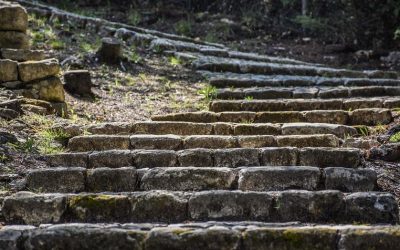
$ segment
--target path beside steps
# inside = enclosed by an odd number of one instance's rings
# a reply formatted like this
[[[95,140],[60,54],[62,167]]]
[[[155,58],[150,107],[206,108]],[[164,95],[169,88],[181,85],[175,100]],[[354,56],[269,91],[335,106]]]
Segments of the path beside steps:
[[[216,249],[239,250],[256,249],[283,250],[324,249],[344,250],[373,249],[398,250],[400,243],[399,210],[395,196],[379,189],[376,172],[366,167],[368,143],[361,147],[349,142],[362,135],[360,128],[388,124],[398,117],[400,105],[400,80],[397,72],[336,69],[295,60],[234,51],[224,46],[73,14],[40,4],[19,0],[38,16],[48,16],[119,38],[129,45],[140,46],[179,58],[216,88],[208,111],[153,116],[152,121],[129,123],[109,123],[80,126],[57,127],[71,135],[66,153],[46,156],[48,167],[27,173],[22,191],[3,198],[1,212],[7,226],[0,229],[0,249],[53,249],[55,245],[62,249]]]

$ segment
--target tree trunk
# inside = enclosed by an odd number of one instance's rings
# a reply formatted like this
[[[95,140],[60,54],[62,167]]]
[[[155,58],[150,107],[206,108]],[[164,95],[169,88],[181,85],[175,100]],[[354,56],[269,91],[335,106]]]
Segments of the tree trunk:
[[[307,15],[308,9],[308,0],[302,0],[302,15],[305,16]]]

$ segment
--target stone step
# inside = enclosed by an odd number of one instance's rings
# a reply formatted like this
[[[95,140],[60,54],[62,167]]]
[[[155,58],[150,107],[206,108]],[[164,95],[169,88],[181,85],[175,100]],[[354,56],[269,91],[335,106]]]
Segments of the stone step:
[[[283,98],[287,99],[292,98],[302,98],[307,99],[318,98],[322,99],[337,98],[371,97],[392,96],[400,96],[400,87],[376,86],[368,87],[365,87],[290,87],[283,88],[279,87],[264,87],[242,88],[225,88],[217,90],[216,99],[272,99]]]
[[[6,223],[40,224],[72,222],[83,222],[108,223],[112,222],[125,223],[131,222],[136,223],[176,223],[188,221],[241,221],[286,222],[296,221],[314,223],[398,223],[398,207],[394,196],[388,193],[364,192],[345,194],[338,191],[298,191],[294,190],[274,192],[250,192],[220,190],[216,191],[188,192],[152,191],[121,193],[111,193],[59,194],[37,194],[26,192],[17,193],[3,199],[2,214]]]
[[[272,166],[274,167],[250,167],[241,169],[200,167],[179,167],[144,169],[138,170],[134,168],[99,168],[95,169],[75,168],[53,168],[30,171],[26,178],[26,190],[48,193],[107,192],[125,192],[159,190],[182,191],[225,190],[260,191],[280,191],[294,189],[314,191],[327,189],[332,190],[339,190],[345,192],[359,192],[375,190],[377,177],[373,170],[365,169],[333,168],[322,169],[315,167]]]
[[[400,97],[381,97],[379,98],[360,98],[340,99],[342,98],[334,99],[282,99],[260,100],[215,100],[210,103],[210,111],[218,112],[231,111],[252,111],[256,112],[265,111],[298,111],[321,110],[341,110],[350,111],[358,109],[375,108],[380,108],[391,109],[400,107]]]
[[[249,119],[243,120],[239,119],[237,123],[230,123],[216,122],[222,114],[210,112],[196,112],[191,114],[189,119],[195,122],[165,121],[159,121],[128,123],[102,123],[79,127],[74,125],[68,127],[60,126],[53,128],[62,131],[72,136],[82,135],[86,132],[90,134],[148,134],[159,135],[172,134],[185,136],[186,135],[273,135],[326,134],[333,134],[339,137],[350,136],[357,134],[357,130],[349,126],[335,124],[319,123],[285,123],[281,124],[263,123],[254,124],[246,122]],[[206,120],[201,116],[210,117],[209,123],[201,123]],[[154,119],[164,119],[163,116],[155,116]],[[179,115],[176,115],[176,120],[180,120]],[[169,115],[164,118],[169,120]]]
[[[47,156],[48,165],[56,167],[72,167],[95,168],[107,167],[112,168],[118,168],[131,166],[138,168],[171,167],[228,167],[232,168],[254,166],[313,166],[322,168],[329,167],[335,167],[356,168],[361,164],[362,156],[362,151],[354,148],[322,148],[316,147],[306,148],[284,147],[271,147],[267,148],[242,148],[220,149],[190,149],[178,151],[168,150],[116,150],[74,153],[65,153]]]
[[[302,76],[280,75],[263,75],[251,74],[223,73],[219,73],[207,71],[197,71],[210,81],[208,82],[217,88],[241,88],[264,87],[340,87],[344,86],[346,87],[379,86],[398,87],[400,84],[400,80],[394,79],[388,79],[376,78],[372,79],[368,78],[335,78],[312,76]]]
[[[200,148],[218,149],[229,148],[252,148],[275,147],[339,147],[339,138],[334,135],[325,134],[325,135],[317,134],[319,135],[294,135],[274,136],[270,135],[252,136],[231,136],[203,135],[187,136],[185,137],[174,135],[95,135],[79,136],[71,138],[68,143],[68,150],[75,152],[96,151],[116,149],[142,149],[151,150],[155,149],[168,150],[178,150]]]
[[[371,71],[359,71],[344,69],[339,69],[324,67],[309,65],[304,65],[282,64],[263,62],[239,59],[217,57],[211,56],[205,56],[193,61],[192,65],[196,70],[216,72],[226,72],[246,74],[275,75],[284,75],[307,76],[336,77],[363,78],[392,78],[397,79],[399,75],[395,72]]]
[[[202,222],[204,223],[163,224],[67,224],[32,226],[5,226],[0,229],[0,245],[9,250],[19,250],[21,246],[30,246],[26,249],[78,249],[82,250],[103,249],[114,249],[127,250],[135,249],[154,250],[177,249],[208,250],[251,250],[258,249],[269,250],[292,249],[337,250],[337,249],[350,250],[368,249],[373,250],[397,250],[400,243],[400,226],[377,225],[373,226],[359,225],[307,225],[296,223],[231,222]]]
[[[153,116],[151,120],[156,121],[195,122],[197,123],[230,122],[239,123],[250,126],[256,126],[260,123],[284,123],[288,124],[293,123],[326,123],[348,125],[366,125],[370,126],[382,124],[387,124],[393,121],[394,117],[390,109],[373,108],[367,109],[358,109],[350,111],[338,110],[322,110],[300,111],[276,111],[260,112],[246,111],[240,112],[241,102],[235,103],[231,101],[229,103],[215,102],[212,103],[212,109],[219,113],[211,112],[190,112]],[[253,106],[247,105],[246,109],[251,110],[261,110],[269,108],[269,103],[259,103],[260,105],[253,104]],[[223,110],[236,110],[232,112],[221,111]],[[299,105],[298,109],[302,108]]]

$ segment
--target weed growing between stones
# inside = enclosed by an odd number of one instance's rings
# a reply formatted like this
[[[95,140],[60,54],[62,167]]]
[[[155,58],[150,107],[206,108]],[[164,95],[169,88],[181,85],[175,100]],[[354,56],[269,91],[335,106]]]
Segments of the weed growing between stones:
[[[393,143],[397,143],[400,142],[400,132],[397,132],[397,133],[391,136],[389,141]]]

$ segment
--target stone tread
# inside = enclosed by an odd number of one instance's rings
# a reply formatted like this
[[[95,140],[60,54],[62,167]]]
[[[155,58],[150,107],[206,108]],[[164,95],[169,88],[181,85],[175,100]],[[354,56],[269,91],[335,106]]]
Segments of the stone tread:
[[[349,125],[363,125],[372,126],[382,124],[387,124],[393,121],[393,112],[389,109],[374,108],[364,109],[358,109],[349,111],[341,110],[319,110],[297,111],[259,111],[269,109],[269,103],[263,103],[251,105],[246,103],[247,109],[252,111],[241,111],[243,106],[241,102],[219,103],[213,102],[213,109],[217,112],[190,112],[162,115],[152,117],[153,121],[185,122],[208,123],[218,122],[239,123],[243,125],[236,125],[236,128],[244,125],[256,127],[257,124],[274,123],[284,123],[288,124],[293,123],[319,123]],[[306,108],[309,104],[302,106]],[[282,101],[282,106],[285,105]]]
[[[385,109],[392,109],[400,107],[400,97],[377,97],[375,98],[354,98],[344,99],[340,98],[332,99],[281,99],[259,100],[215,100],[210,103],[210,111],[218,112],[229,111],[298,111],[321,110],[343,110],[370,109],[376,108]]]
[[[192,62],[194,68],[201,71],[222,72],[240,73],[244,74],[248,73],[252,74],[271,75],[285,75],[308,76],[339,77],[362,78],[398,78],[398,74],[395,72],[383,72],[379,74],[375,71],[357,71],[345,69],[338,69],[319,66],[307,65],[281,64],[238,59],[209,56],[204,56]]]
[[[4,198],[2,209],[2,213],[7,223],[22,223],[36,225],[40,224],[72,222],[121,223],[177,223],[189,221],[201,222],[206,221],[251,221],[274,222],[288,222],[295,221],[311,223],[397,223],[399,219],[397,203],[393,195],[387,193],[369,192],[360,192],[349,194],[331,190],[323,191],[300,191],[294,190],[274,192],[250,192],[220,190],[216,191],[186,192],[153,191],[118,193],[50,194],[37,194],[26,192],[20,192]]]
[[[139,122],[134,123],[122,122],[103,123],[85,126],[81,126],[71,125],[66,127],[62,126],[54,127],[54,129],[61,130],[73,137],[87,133],[94,134],[106,134],[110,135],[123,134],[147,134],[160,135],[171,134],[183,136],[192,135],[288,135],[311,134],[333,134],[339,137],[343,137],[347,135],[354,135],[358,132],[352,127],[338,124],[316,123],[259,123],[255,124],[247,123],[230,123],[216,122],[215,118],[208,118],[216,116],[219,119],[220,114],[209,112],[195,112],[188,115],[177,115],[172,119],[181,119],[180,116],[184,117],[188,116],[193,117],[193,122],[169,121],[161,121]],[[163,119],[164,116],[156,116],[152,119]],[[170,116],[165,116],[165,119],[169,119]],[[209,123],[205,121],[209,119]]]
[[[264,87],[242,88],[225,88],[217,90],[216,99],[276,99],[280,98],[293,99],[299,98],[310,99],[317,98],[321,99],[340,98],[369,97],[394,96],[400,96],[400,87],[380,86],[354,87],[321,87],[318,86],[314,87],[288,87],[284,88],[280,87]]]
[[[21,246],[29,246],[25,249],[73,249],[90,250],[94,249],[147,250],[182,249],[205,250],[251,250],[255,249],[272,250],[282,249],[351,250],[367,249],[372,250],[397,250],[400,243],[400,227],[383,225],[377,226],[350,225],[344,226],[314,225],[307,225],[292,223],[218,222],[203,222],[205,223],[163,224],[69,224],[31,226],[6,226],[0,229],[0,245],[3,249],[14,250],[19,250]]]
[[[307,190],[311,191],[328,189],[349,192],[374,191],[376,187],[377,176],[373,170],[365,169],[331,168],[322,169],[314,167],[272,166],[274,167],[251,167],[234,169],[230,168],[191,167],[142,169],[138,170],[134,168],[99,168],[95,169],[75,168],[53,168],[30,171],[26,178],[26,190],[42,192],[63,193],[90,192],[125,192],[159,190],[182,191],[225,190],[260,191]]]
[[[50,166],[59,167],[70,167],[99,168],[103,167],[118,168],[132,166],[138,168],[171,167],[228,167],[232,168],[254,166],[312,166],[324,168],[327,167],[337,167],[356,168],[361,164],[362,156],[362,152],[360,149],[348,148],[325,148],[317,147],[313,148],[277,147],[269,147],[267,148],[241,148],[219,149],[190,149],[178,151],[168,150],[115,150],[73,153],[65,153],[46,156],[47,160]]]
[[[187,136],[185,137],[173,135],[93,135],[79,136],[71,138],[68,143],[68,150],[75,152],[96,151],[116,149],[145,149],[178,150],[198,148],[222,149],[225,148],[251,148],[274,147],[339,147],[339,138],[334,135],[325,134],[325,135],[317,134],[319,135],[290,135],[274,136],[270,135],[258,136],[226,136],[204,135]]]
[[[344,86],[346,87],[385,86],[398,87],[400,84],[400,80],[396,79],[386,79],[376,78],[372,79],[368,78],[338,78],[314,76],[304,76],[282,75],[269,75],[247,74],[241,74],[225,72],[226,73],[219,73],[207,71],[199,71],[200,74],[209,79],[209,84],[218,88],[240,88],[263,87],[340,87]]]

